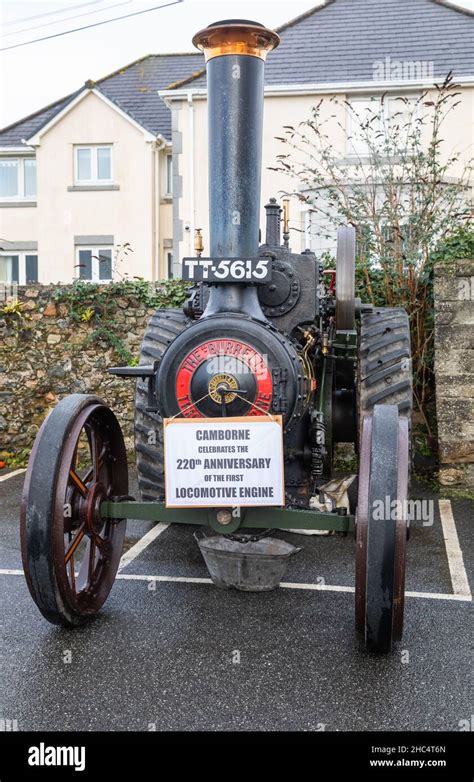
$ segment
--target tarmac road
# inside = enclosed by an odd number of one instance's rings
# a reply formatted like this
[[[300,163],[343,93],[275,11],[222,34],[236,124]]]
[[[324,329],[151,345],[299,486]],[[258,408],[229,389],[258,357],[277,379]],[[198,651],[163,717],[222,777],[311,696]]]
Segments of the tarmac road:
[[[374,656],[359,651],[354,632],[353,588],[355,547],[353,536],[301,536],[288,533],[276,533],[304,549],[291,560],[284,582],[290,585],[265,594],[222,591],[207,582],[208,576],[190,526],[170,525],[124,567],[101,614],[84,629],[69,631],[48,624],[40,615],[29,594],[21,570],[18,529],[18,508],[24,474],[0,482],[0,543],[1,633],[0,724],[17,730],[340,730],[461,730],[472,713],[468,685],[470,674],[470,599],[465,578],[473,569],[473,502],[451,500],[460,549],[445,544],[437,500],[434,526],[414,525],[409,543],[405,629],[402,643],[391,656]],[[127,547],[133,547],[154,525],[129,521]],[[417,485],[414,496],[437,499]],[[313,589],[319,583],[325,586],[323,592]]]

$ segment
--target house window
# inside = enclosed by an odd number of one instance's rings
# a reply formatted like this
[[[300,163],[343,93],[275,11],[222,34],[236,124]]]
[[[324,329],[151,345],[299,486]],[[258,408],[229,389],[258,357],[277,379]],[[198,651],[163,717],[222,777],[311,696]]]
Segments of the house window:
[[[172,154],[167,154],[166,159],[166,195],[171,197],[173,190],[173,171],[172,158]]]
[[[395,124],[401,129],[402,134],[416,111],[417,96],[411,94],[407,96],[385,96],[383,101],[378,97],[364,97],[350,99],[348,113],[347,156],[368,156],[370,152],[368,138],[375,141],[377,133],[383,133],[383,129]],[[379,137],[383,142],[383,135]]]
[[[74,148],[75,164],[75,183],[78,185],[92,185],[109,184],[113,181],[112,166],[112,145],[101,145],[99,146],[77,146]]]
[[[313,205],[305,214],[306,247],[316,253],[317,256],[325,254],[335,255],[337,242],[337,230],[334,223],[337,213],[336,209],[332,204],[329,197],[326,193],[319,191],[313,195]]]
[[[168,279],[173,279],[173,255],[171,251],[166,251],[165,253],[166,265],[168,277]]]
[[[23,162],[23,171],[24,191],[25,197],[35,197],[37,191],[36,168],[36,159],[25,159]]]
[[[38,258],[37,254],[23,253],[18,253],[12,254],[0,253],[0,283],[17,283],[22,285],[38,281]]]
[[[18,159],[6,159],[0,161],[0,196],[4,198],[9,197],[18,197],[20,192],[19,173],[20,164]]]
[[[108,282],[112,280],[112,247],[77,247],[77,276],[80,280],[95,282]]]
[[[36,159],[32,158],[2,158],[0,161],[0,199],[10,200],[13,199],[30,199],[36,197]]]

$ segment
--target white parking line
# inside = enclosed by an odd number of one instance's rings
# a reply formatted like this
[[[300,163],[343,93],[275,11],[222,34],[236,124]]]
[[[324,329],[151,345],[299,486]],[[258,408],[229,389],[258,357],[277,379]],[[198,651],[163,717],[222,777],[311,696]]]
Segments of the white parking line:
[[[132,547],[122,556],[119,564],[118,573],[120,573],[132,561],[143,552],[145,548],[153,542],[169,525],[168,523],[158,523],[148,532]]]
[[[281,582],[280,587],[288,589],[299,589],[319,591],[326,591],[339,592],[354,593],[355,591],[354,587],[335,585],[305,583],[301,583]]]
[[[121,574],[117,575],[117,579],[129,580],[165,582],[175,583],[173,582],[182,583],[211,584],[214,583],[208,578],[187,577],[171,576],[159,576],[135,574]]]
[[[137,580],[167,582],[199,583],[206,584],[212,584],[211,579],[205,578],[180,577],[133,574],[119,574],[117,578],[128,580]],[[339,585],[315,584],[302,583],[280,582],[280,588],[287,589],[293,589],[348,593],[352,594],[356,591],[354,587]],[[406,591],[405,596],[425,599],[448,600],[463,602],[470,602],[472,597],[464,595],[411,591]]]
[[[471,592],[464,564],[463,557],[455,524],[450,500],[442,499],[439,502],[439,509],[446,549],[451,580],[454,594],[471,599]]]
[[[130,574],[118,573],[116,577],[118,580],[122,580],[170,583],[212,584],[211,579],[207,578],[153,575],[141,574]],[[345,593],[354,594],[354,587],[338,585],[313,584],[281,582],[280,587],[284,589],[294,589]],[[460,602],[471,602],[471,596],[456,594],[449,594],[411,591],[407,591],[404,596],[425,599],[446,600]],[[12,575],[19,576],[23,575],[22,569],[0,569],[0,575]]]
[[[5,481],[11,478],[26,472],[26,468],[22,468],[13,471],[3,476],[0,476],[0,482]]]
[[[19,569],[0,569],[0,575],[13,575],[17,576],[19,575],[23,575],[23,570]]]
[[[448,600],[462,602],[471,602],[472,598],[471,596],[456,594],[452,594],[436,593],[426,592],[406,591],[405,594],[406,597],[412,597],[428,599],[444,600]]]
[[[415,598],[467,602],[472,600],[471,594],[450,502],[449,500],[439,500],[440,515],[447,554],[449,567],[454,594],[408,591],[404,595]],[[169,525],[168,523],[158,523],[148,532],[130,549],[121,558],[117,574],[117,579],[169,583],[213,584],[210,578],[150,575],[140,574],[125,574],[120,572],[126,567],[148,547]],[[280,587],[284,589],[292,589],[347,593],[354,594],[355,588],[349,586],[306,583],[281,582]],[[19,569],[0,569],[0,575],[23,575],[23,571]],[[1,481],[24,472],[23,468],[0,478]]]

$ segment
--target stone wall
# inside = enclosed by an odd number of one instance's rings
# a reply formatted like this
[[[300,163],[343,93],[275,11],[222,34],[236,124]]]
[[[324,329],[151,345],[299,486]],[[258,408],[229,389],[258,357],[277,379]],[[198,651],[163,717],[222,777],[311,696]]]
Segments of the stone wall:
[[[154,309],[143,304],[137,296],[127,295],[106,298],[106,302],[95,306],[75,299],[71,287],[28,286],[19,288],[17,311],[5,313],[5,304],[0,301],[0,459],[5,457],[5,452],[26,455],[42,421],[50,408],[65,395],[76,392],[97,394],[107,402],[118,416],[126,438],[127,448],[133,449],[133,404],[135,381],[116,378],[107,374],[107,367],[127,363],[128,356],[138,360],[140,344],[147,320]]]
[[[474,489],[474,259],[436,265],[434,286],[435,304],[435,369],[440,468],[439,477],[441,484],[463,488]]]
[[[145,305],[140,296],[131,294],[111,295],[107,286],[96,290],[89,303],[85,297],[78,299],[72,286],[29,286],[19,288],[17,310],[5,313],[4,303],[0,301],[0,460],[8,453],[26,457],[38,429],[47,412],[65,395],[76,392],[98,394],[110,405],[119,418],[129,451],[133,452],[133,417],[134,381],[112,377],[107,374],[107,367],[138,360],[140,344],[147,320],[155,308]],[[463,260],[437,266],[435,273],[435,361],[440,459],[440,481],[445,485],[474,489],[474,260]]]

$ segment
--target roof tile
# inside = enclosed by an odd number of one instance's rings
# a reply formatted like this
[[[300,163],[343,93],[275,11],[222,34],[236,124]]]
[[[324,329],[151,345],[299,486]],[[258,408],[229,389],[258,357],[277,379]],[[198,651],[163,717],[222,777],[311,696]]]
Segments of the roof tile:
[[[279,28],[281,43],[268,59],[265,75],[267,84],[338,83],[348,81],[372,81],[375,63],[389,57],[393,60],[433,62],[434,78],[440,80],[451,70],[455,77],[474,75],[474,40],[473,17],[466,11],[458,11],[438,0],[329,0],[325,5],[314,8]],[[98,81],[96,87],[150,132],[171,139],[171,113],[157,94],[158,90],[183,87],[189,84],[196,88],[205,87],[204,58],[201,53],[148,55]],[[74,93],[0,131],[0,146],[19,146],[64,107],[78,93]]]

